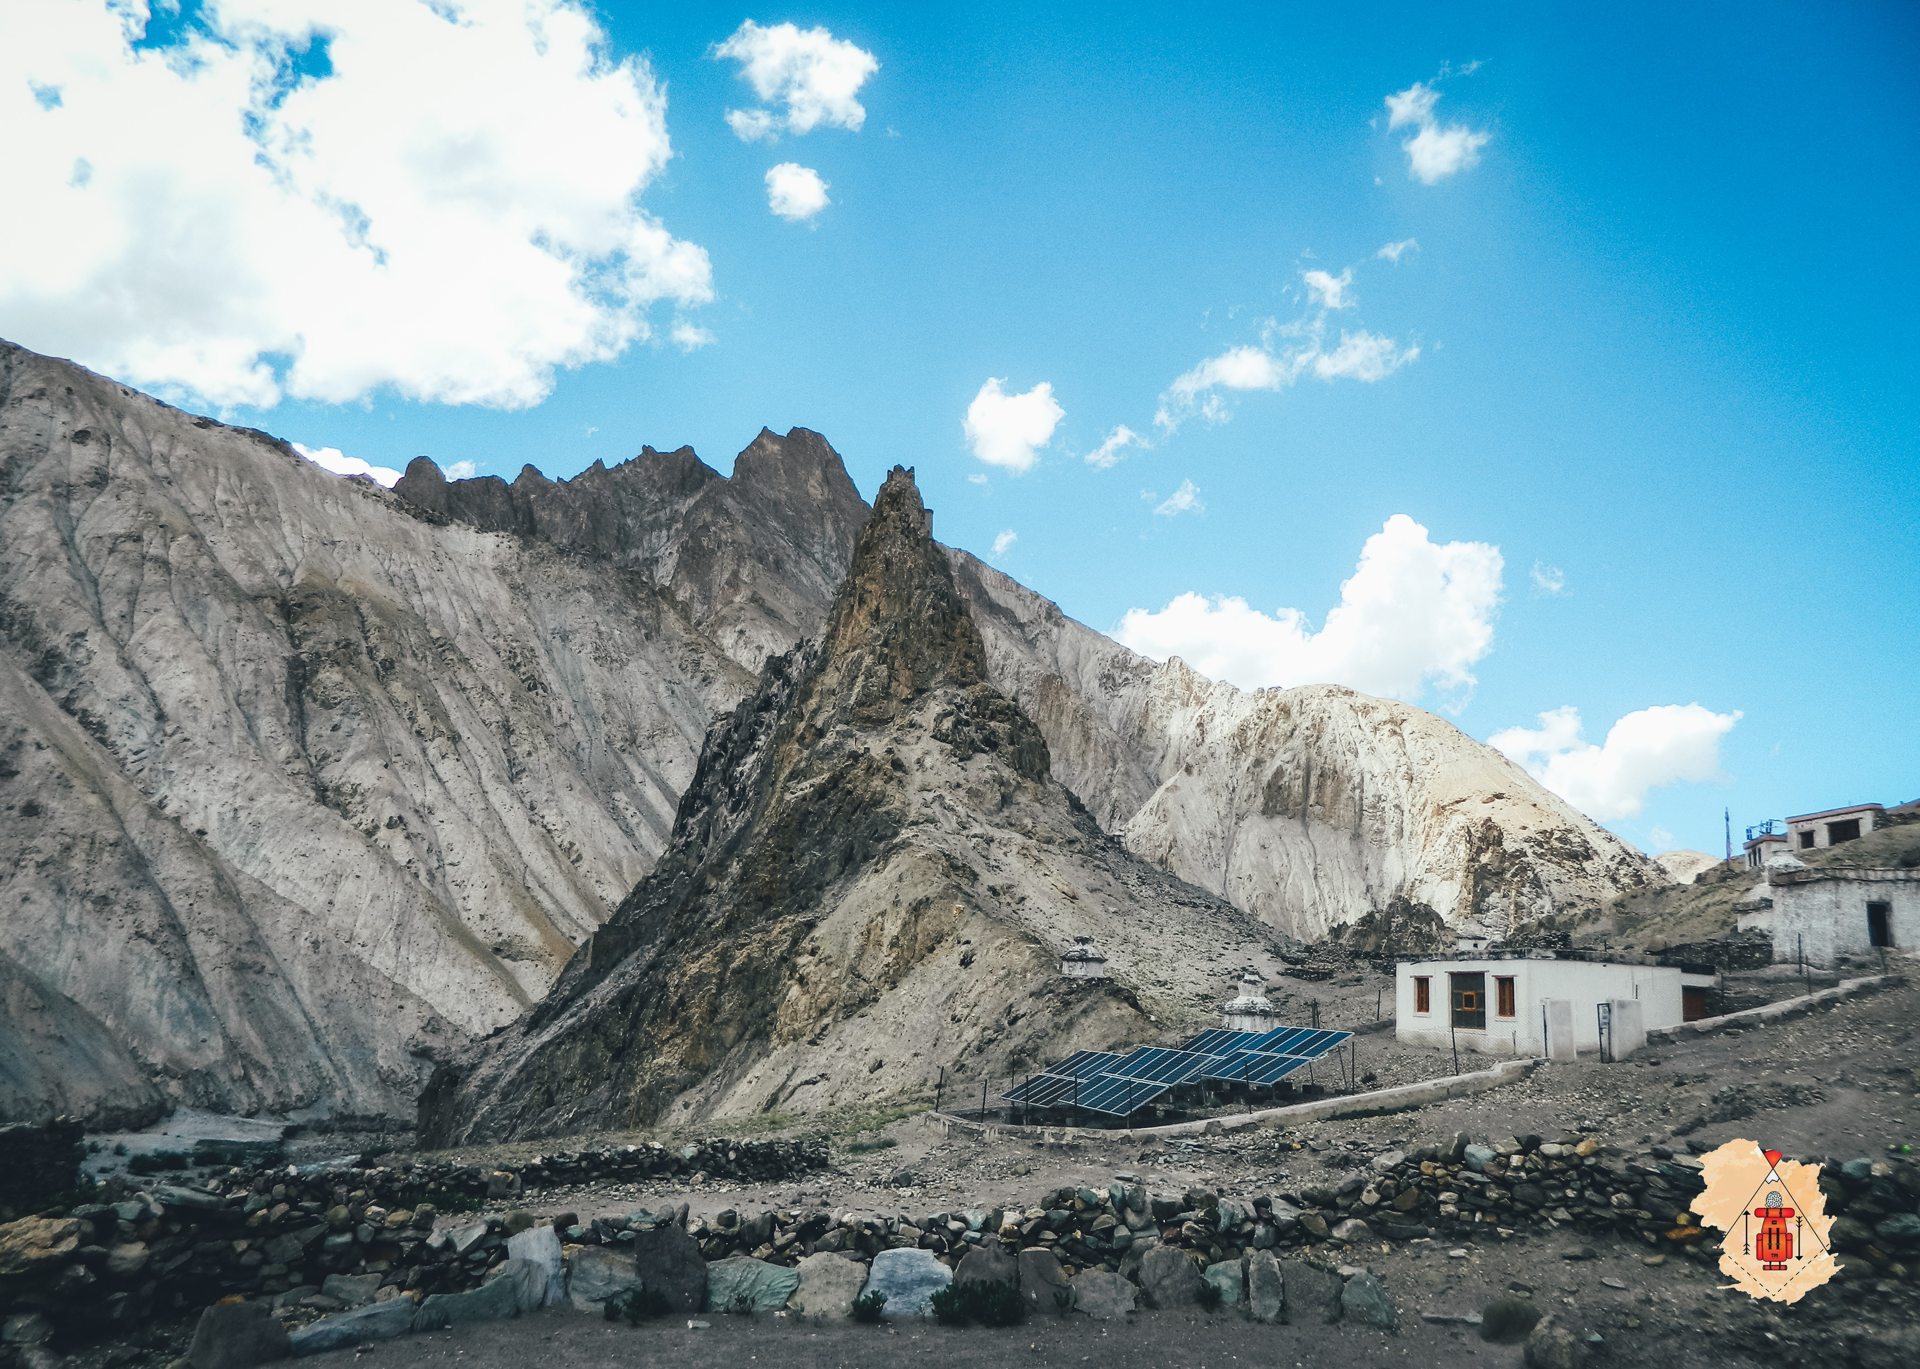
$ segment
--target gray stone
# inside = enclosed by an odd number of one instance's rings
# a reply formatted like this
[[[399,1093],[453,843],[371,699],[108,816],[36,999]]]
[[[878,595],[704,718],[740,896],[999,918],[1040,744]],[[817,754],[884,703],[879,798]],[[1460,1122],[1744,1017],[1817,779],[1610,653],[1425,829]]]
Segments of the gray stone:
[[[286,1358],[292,1351],[287,1333],[264,1302],[218,1303],[202,1312],[185,1360],[194,1369],[241,1369]]]
[[[1373,1236],[1372,1230],[1365,1221],[1355,1218],[1347,1218],[1331,1228],[1331,1239],[1349,1244],[1370,1240]]]
[[[956,1268],[953,1281],[956,1286],[977,1283],[998,1283],[1017,1287],[1019,1282],[1019,1266],[1015,1257],[996,1239],[969,1250]]]
[[[681,1225],[668,1225],[634,1232],[633,1255],[635,1268],[643,1287],[660,1293],[667,1301],[671,1311],[691,1314],[701,1311],[707,1287],[707,1267],[697,1242]]]
[[[372,1301],[382,1282],[382,1275],[377,1273],[358,1275],[330,1274],[323,1280],[320,1291],[323,1296],[335,1299],[345,1307],[357,1306]]]
[[[709,1308],[714,1311],[746,1313],[769,1312],[784,1308],[799,1282],[795,1270],[743,1255],[737,1255],[711,1263],[707,1270],[708,1279],[707,1298]]]
[[[1136,1309],[1136,1287],[1120,1275],[1091,1269],[1071,1279],[1070,1290],[1073,1296],[1073,1310],[1099,1320],[1117,1319]]]
[[[508,1260],[498,1267],[498,1272],[479,1288],[460,1293],[435,1295],[427,1298],[415,1316],[415,1330],[432,1330],[475,1322],[508,1319],[543,1306],[547,1289],[546,1272],[538,1266],[522,1260]]]
[[[449,1234],[456,1253],[464,1255],[476,1248],[489,1234],[489,1223],[482,1221],[456,1229]]]
[[[1280,1262],[1287,1321],[1294,1324],[1332,1324],[1340,1319],[1343,1284],[1337,1273],[1303,1261],[1292,1260]]]
[[[1018,1284],[1024,1300],[1034,1309],[1049,1313],[1060,1313],[1071,1310],[1072,1298],[1070,1287],[1057,1256],[1051,1250],[1029,1249],[1020,1252],[1017,1258]]]
[[[562,1246],[557,1232],[551,1225],[539,1225],[521,1231],[509,1238],[506,1246],[509,1259],[522,1260],[538,1269],[542,1275],[540,1299],[536,1306],[555,1306],[567,1300]]]
[[[1469,1171],[1476,1173],[1483,1172],[1487,1164],[1497,1158],[1497,1153],[1490,1147],[1479,1145],[1466,1145],[1462,1153]]]
[[[1347,1322],[1392,1332],[1397,1326],[1397,1312],[1380,1279],[1370,1272],[1362,1272],[1345,1281],[1341,1301],[1343,1317]]]
[[[0,1344],[12,1346],[27,1346],[44,1344],[52,1339],[54,1328],[51,1322],[43,1315],[36,1312],[18,1314],[7,1317],[0,1325]]]
[[[1162,1246],[1149,1251],[1141,1262],[1139,1282],[1147,1306],[1158,1309],[1182,1308],[1197,1305],[1203,1278],[1193,1262],[1183,1250]]]
[[[1587,1350],[1574,1333],[1550,1314],[1541,1319],[1527,1337],[1524,1350],[1524,1360],[1529,1369],[1580,1369],[1586,1360]]]
[[[418,1311],[410,1299],[398,1298],[321,1318],[290,1333],[289,1340],[292,1353],[298,1356],[312,1355],[373,1341],[395,1338],[411,1330]]]
[[[1517,1344],[1522,1342],[1540,1319],[1541,1313],[1531,1301],[1521,1297],[1507,1295],[1495,1299],[1483,1308],[1481,1314],[1480,1336],[1483,1340],[1503,1344]]]
[[[640,1289],[641,1282],[631,1253],[624,1249],[606,1246],[583,1246],[574,1250],[570,1258],[568,1293],[573,1306],[582,1311],[597,1311],[609,1299],[620,1293]]]
[[[931,1294],[951,1285],[953,1274],[931,1251],[919,1249],[890,1249],[880,1252],[874,1257],[863,1293],[878,1292],[887,1298],[881,1315],[888,1320],[929,1316]]]
[[[1237,1307],[1244,1301],[1243,1288],[1245,1272],[1240,1260],[1225,1260],[1208,1266],[1202,1275],[1206,1283],[1220,1289],[1220,1307]]]
[[[1913,1213],[1896,1213],[1878,1222],[1874,1228],[1875,1235],[1889,1244],[1901,1247],[1920,1245],[1920,1216]]]
[[[794,1270],[797,1280],[796,1286],[788,1301],[790,1308],[799,1315],[830,1320],[844,1320],[849,1317],[854,1299],[860,1295],[868,1274],[864,1265],[843,1255],[831,1253],[817,1253],[800,1260]]]
[[[1269,1251],[1255,1251],[1247,1260],[1248,1312],[1254,1320],[1270,1324],[1286,1321],[1286,1294],[1280,1261]]]

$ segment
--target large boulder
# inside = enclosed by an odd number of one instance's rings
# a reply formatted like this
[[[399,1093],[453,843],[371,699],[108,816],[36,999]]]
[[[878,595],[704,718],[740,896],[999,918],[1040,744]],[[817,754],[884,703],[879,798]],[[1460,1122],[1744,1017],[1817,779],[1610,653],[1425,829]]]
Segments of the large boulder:
[[[1343,1282],[1337,1273],[1300,1260],[1281,1261],[1281,1272],[1286,1320],[1294,1324],[1336,1323],[1342,1312]]]
[[[1070,1311],[1072,1307],[1072,1296],[1069,1284],[1057,1256],[1050,1250],[1036,1248],[1021,1251],[1017,1257],[1018,1283],[1023,1299],[1034,1309],[1050,1313]]]
[[[359,1306],[372,1301],[382,1284],[383,1276],[379,1273],[352,1275],[336,1273],[327,1275],[321,1285],[320,1291],[323,1296],[333,1299],[347,1307]]]
[[[566,1290],[562,1248],[558,1233],[551,1225],[537,1225],[518,1232],[507,1240],[508,1259],[524,1261],[539,1271],[540,1294],[535,1306],[551,1306],[566,1301]]]
[[[1280,1261],[1269,1250],[1257,1250],[1250,1255],[1247,1266],[1248,1312],[1255,1321],[1272,1324],[1285,1321],[1287,1312],[1285,1289]]]
[[[1017,1288],[1019,1281],[1019,1262],[998,1240],[989,1240],[967,1252],[955,1270],[953,1281],[956,1286],[978,1283],[998,1283]]]
[[[1182,1250],[1167,1245],[1149,1251],[1140,1264],[1139,1283],[1147,1305],[1158,1310],[1189,1307],[1198,1304],[1203,1279],[1193,1260]]]
[[[636,1230],[633,1251],[634,1266],[643,1288],[659,1293],[673,1312],[698,1313],[702,1308],[707,1286],[707,1265],[694,1238],[681,1226],[671,1224]]]
[[[641,1281],[631,1254],[622,1248],[610,1246],[582,1246],[574,1249],[569,1259],[568,1296],[577,1309],[590,1312],[597,1311],[612,1297],[641,1288]]]
[[[1083,1272],[1071,1280],[1070,1288],[1073,1296],[1073,1310],[1096,1319],[1107,1320],[1120,1318],[1135,1310],[1137,1291],[1134,1284],[1117,1274],[1096,1270]]]
[[[859,1296],[868,1276],[865,1266],[853,1259],[834,1253],[817,1253],[800,1260],[794,1270],[798,1282],[788,1301],[790,1308],[799,1315],[830,1320],[849,1318],[853,1301]]]
[[[1391,1331],[1397,1327],[1397,1312],[1380,1279],[1372,1273],[1364,1271],[1347,1280],[1342,1291],[1341,1306],[1344,1319],[1350,1323]]]
[[[1487,1304],[1481,1311],[1480,1338],[1486,1341],[1502,1344],[1521,1344],[1541,1318],[1540,1310],[1526,1298],[1510,1295],[1503,1295]]]
[[[930,1315],[932,1294],[951,1285],[953,1273],[929,1251],[920,1249],[889,1249],[876,1254],[870,1268],[864,1293],[878,1292],[886,1298],[881,1315],[889,1320]]]
[[[185,1360],[192,1369],[243,1369],[287,1358],[293,1352],[287,1333],[265,1302],[216,1303],[201,1314]]]
[[[73,1218],[26,1217],[0,1225],[0,1277],[31,1274],[64,1262],[79,1246],[85,1233],[83,1223]]]
[[[709,1308],[714,1311],[747,1313],[770,1312],[784,1308],[798,1284],[798,1276],[795,1270],[743,1255],[737,1255],[709,1264],[707,1271],[708,1278],[707,1299]]]
[[[1586,1358],[1586,1349],[1574,1332],[1551,1314],[1536,1323],[1526,1340],[1522,1358],[1529,1369],[1580,1369]]]
[[[294,1355],[304,1356],[400,1336],[411,1330],[417,1314],[416,1305],[408,1298],[396,1298],[323,1318],[296,1329],[289,1336],[290,1347]]]
[[[1204,1270],[1203,1278],[1206,1283],[1218,1289],[1220,1294],[1219,1307],[1238,1307],[1244,1300],[1245,1268],[1240,1260],[1234,1259],[1213,1263]]]
[[[425,1300],[415,1318],[415,1330],[433,1330],[475,1322],[509,1319],[545,1305],[547,1275],[543,1269],[527,1261],[510,1259],[502,1264],[488,1282],[475,1289],[459,1293],[433,1295]]]

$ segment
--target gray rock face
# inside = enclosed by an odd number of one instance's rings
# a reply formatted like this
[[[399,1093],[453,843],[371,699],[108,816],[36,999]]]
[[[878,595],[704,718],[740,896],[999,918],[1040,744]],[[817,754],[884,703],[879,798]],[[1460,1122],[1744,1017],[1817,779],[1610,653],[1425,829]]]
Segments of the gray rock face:
[[[291,1352],[297,1356],[306,1356],[369,1342],[395,1338],[413,1329],[418,1310],[410,1299],[398,1298],[321,1318],[289,1333]]]
[[[887,1320],[900,1320],[931,1315],[931,1295],[951,1285],[954,1273],[929,1251],[917,1249],[888,1249],[875,1254],[862,1294],[877,1292],[886,1298],[881,1314]]]
[[[547,1271],[540,1266],[524,1260],[510,1259],[498,1266],[498,1272],[480,1287],[465,1292],[433,1295],[424,1300],[413,1320],[413,1330],[432,1330],[478,1322],[513,1318],[544,1306],[547,1294]]]
[[[1293,1324],[1332,1324],[1340,1319],[1342,1311],[1343,1282],[1337,1273],[1300,1260],[1280,1261],[1286,1319]]]
[[[1020,1264],[1016,1257],[995,1239],[972,1249],[965,1254],[956,1268],[953,1281],[956,1286],[978,1283],[999,1283],[1014,1287],[1019,1286]]]
[[[1237,1307],[1245,1301],[1246,1270],[1240,1260],[1233,1259],[1212,1263],[1203,1272],[1204,1281],[1221,1291],[1220,1306],[1224,1308]]]
[[[784,1308],[798,1285],[799,1277],[795,1270],[740,1254],[714,1262],[708,1265],[707,1305],[711,1311],[749,1313],[770,1312]]]
[[[804,1257],[795,1267],[796,1286],[787,1303],[797,1315],[827,1320],[844,1320],[850,1316],[853,1301],[861,1294],[867,1275],[866,1267],[856,1261],[838,1254],[820,1253]]]
[[[1183,1250],[1162,1246],[1149,1251],[1140,1263],[1139,1282],[1148,1307],[1164,1310],[1197,1305],[1203,1280],[1199,1270]]]
[[[674,1312],[696,1313],[702,1310],[707,1284],[707,1264],[696,1241],[678,1224],[636,1231],[632,1251],[635,1271],[643,1287],[660,1293]]]
[[[1137,1293],[1135,1285],[1120,1275],[1100,1270],[1088,1270],[1071,1279],[1074,1311],[1097,1320],[1118,1319],[1135,1310]]]
[[[1363,1271],[1346,1280],[1342,1293],[1341,1304],[1343,1318],[1348,1322],[1388,1331],[1397,1327],[1397,1311],[1382,1282],[1372,1273]]]
[[[201,1316],[185,1359],[192,1369],[246,1369],[285,1358],[293,1352],[287,1333],[264,1302],[243,1302],[210,1306]]]
[[[1018,1285],[1024,1298],[1034,1309],[1048,1313],[1060,1313],[1071,1310],[1072,1294],[1058,1258],[1051,1250],[1023,1249],[1017,1257]]]
[[[538,1278],[531,1281],[540,1287],[535,1307],[554,1306],[566,1301],[566,1279],[561,1242],[557,1233],[551,1225],[538,1225],[510,1236],[507,1243],[508,1259],[524,1262],[538,1272]]]
[[[619,1294],[640,1288],[641,1283],[632,1255],[623,1248],[611,1246],[582,1246],[575,1249],[569,1259],[567,1290],[572,1304],[581,1311],[598,1311],[607,1300]]]
[[[1247,1265],[1248,1313],[1254,1320],[1271,1324],[1287,1320],[1286,1289],[1279,1260],[1270,1251],[1261,1250],[1249,1255]]]

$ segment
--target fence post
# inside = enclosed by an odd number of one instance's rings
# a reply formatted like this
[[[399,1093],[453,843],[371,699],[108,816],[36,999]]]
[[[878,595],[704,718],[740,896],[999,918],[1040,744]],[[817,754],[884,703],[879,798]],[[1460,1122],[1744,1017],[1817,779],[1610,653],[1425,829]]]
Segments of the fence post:
[[[944,1067],[940,1067],[937,1079],[936,1086],[935,1112],[938,1113],[941,1109],[941,1102],[944,1084]]]

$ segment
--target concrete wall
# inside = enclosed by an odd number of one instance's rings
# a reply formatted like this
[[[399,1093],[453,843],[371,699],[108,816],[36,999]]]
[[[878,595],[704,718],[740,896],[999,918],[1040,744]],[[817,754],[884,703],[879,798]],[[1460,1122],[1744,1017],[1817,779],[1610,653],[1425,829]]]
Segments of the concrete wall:
[[[1675,1025],[1683,1020],[1681,972],[1678,968],[1605,962],[1520,959],[1403,962],[1396,973],[1396,1037],[1410,1043],[1448,1049],[1456,1040],[1460,1049],[1490,1054],[1540,1056],[1550,1053],[1542,1035],[1543,1002],[1563,999],[1570,1007],[1575,1048],[1583,1053],[1598,1051],[1598,1003],[1618,999],[1639,1001],[1645,1029]],[[1488,1002],[1485,1028],[1449,1030],[1451,997],[1449,974],[1483,972]],[[1515,1015],[1499,1017],[1496,977],[1511,976],[1515,979]],[[1424,975],[1431,980],[1430,1012],[1417,1013],[1414,978]]]
[[[1871,808],[1857,811],[1842,812],[1799,820],[1788,820],[1789,850],[1822,849],[1833,844],[1830,839],[1830,825],[1836,822],[1858,821],[1860,835],[1864,836],[1873,830],[1880,815],[1879,811]],[[1812,833],[1813,839],[1810,847],[1804,840],[1804,833]]]
[[[1777,963],[1795,963],[1803,950],[1808,963],[1828,967],[1840,956],[1865,957],[1878,954],[1869,944],[1868,903],[1891,904],[1890,929],[1893,942],[1892,954],[1912,955],[1920,951],[1920,870],[1828,868],[1770,872],[1774,958]]]

